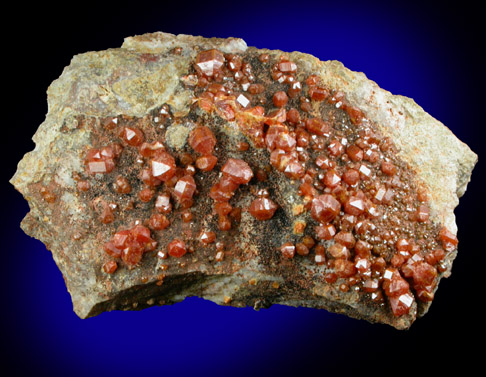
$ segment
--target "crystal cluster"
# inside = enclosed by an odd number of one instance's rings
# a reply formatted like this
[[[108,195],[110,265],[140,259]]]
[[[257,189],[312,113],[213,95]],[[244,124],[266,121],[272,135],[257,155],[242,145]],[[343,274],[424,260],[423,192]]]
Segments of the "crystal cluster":
[[[322,307],[405,329],[428,309],[441,278],[448,275],[459,244],[449,218],[443,216],[444,204],[420,170],[414,171],[414,161],[402,143],[367,103],[353,95],[357,90],[336,64],[329,63],[323,71],[315,59],[304,54],[243,48],[237,41],[209,41],[188,36],[157,35],[139,37],[142,44],[107,53],[116,63],[98,64],[98,55],[75,80],[66,75],[70,103],[53,106],[52,110],[69,108],[53,144],[52,174],[31,179],[26,193],[42,209],[24,220],[26,231],[42,239],[49,229],[52,243],[78,312],[87,317],[106,310],[138,308],[174,302],[188,295],[200,294],[224,305],[264,307],[273,303]],[[429,150],[425,155],[431,164],[439,164]],[[27,165],[37,168],[45,165],[31,162]],[[151,43],[158,38],[170,43]],[[334,83],[334,78],[342,79],[344,84]],[[456,147],[458,154],[469,152]],[[468,177],[470,167],[460,177]]]
[[[175,156],[161,138],[147,140],[143,130],[127,124],[117,117],[112,132],[115,138],[110,146],[95,146],[86,153],[87,180],[94,174],[111,174],[116,166],[116,161],[126,148],[135,148],[142,163],[138,176],[143,185],[137,195],[139,201],[153,203],[153,213],[147,216],[145,224],[117,231],[103,248],[111,258],[104,269],[106,273],[115,273],[117,260],[134,269],[146,253],[157,249],[156,233],[170,228],[174,209],[187,222],[194,220],[190,211],[199,190],[195,175],[203,178],[219,165],[219,178],[214,181],[208,193],[213,202],[212,211],[217,217],[217,229],[202,229],[198,239],[204,246],[217,242],[219,232],[228,231],[241,221],[241,212],[246,211],[257,221],[269,221],[277,214],[281,204],[265,189],[258,189],[248,208],[234,207],[230,202],[241,186],[246,186],[254,180],[265,183],[268,168],[296,183],[305,210],[310,214],[312,221],[301,229],[301,239],[285,242],[278,250],[285,259],[309,258],[321,268],[321,279],[345,292],[355,288],[378,305],[388,302],[394,316],[407,314],[415,300],[432,301],[445,255],[457,247],[457,239],[446,229],[439,229],[429,222],[430,208],[413,175],[400,160],[391,141],[381,136],[373,125],[359,109],[349,104],[342,93],[323,86],[317,75],[310,75],[302,81],[297,80],[299,66],[284,55],[273,61],[266,53],[255,57],[223,53],[216,49],[200,51],[195,60],[192,71],[182,78],[183,85],[194,90],[198,107],[205,113],[235,124],[248,141],[236,147],[242,152],[254,148],[268,150],[267,166],[251,166],[243,159],[233,157],[221,162],[214,150],[219,145],[214,130],[207,124],[197,123],[189,133],[187,141],[191,149],[181,156]],[[187,254],[187,240],[175,235],[162,256],[182,258]],[[130,194],[133,184],[118,170],[114,185],[119,194]],[[321,106],[320,114],[313,110],[316,104]],[[163,110],[170,118],[170,109],[166,105]]]

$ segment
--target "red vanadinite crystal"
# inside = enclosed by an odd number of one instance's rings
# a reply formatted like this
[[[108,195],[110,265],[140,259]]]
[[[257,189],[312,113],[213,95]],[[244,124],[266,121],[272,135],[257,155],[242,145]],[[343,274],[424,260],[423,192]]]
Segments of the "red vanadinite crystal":
[[[112,238],[112,242],[115,248],[122,249],[126,247],[130,241],[132,237],[130,231],[131,230],[123,230],[116,233],[115,234]]]
[[[308,100],[306,99],[305,101],[301,102],[300,107],[300,109],[304,112],[308,113],[312,111],[312,106]]]
[[[378,161],[380,157],[379,153],[375,150],[370,149],[366,149],[364,153],[363,159],[372,163],[374,163]]]
[[[228,203],[223,201],[218,201],[220,202],[216,202],[213,207],[216,214],[221,215],[227,215],[232,211],[233,207]]]
[[[246,184],[250,181],[253,176],[253,173],[249,165],[243,160],[230,158],[224,165],[221,170],[223,174],[227,177],[232,181],[238,184]]]
[[[140,179],[147,185],[153,187],[160,185],[162,182],[160,179],[156,178],[152,175],[152,170],[148,168],[143,168],[140,173]]]
[[[300,256],[305,256],[309,254],[309,249],[304,243],[300,242],[295,245],[297,254],[302,255]]]
[[[310,87],[318,85],[321,83],[321,80],[319,76],[314,74],[313,75],[309,75],[305,81],[306,84]]]
[[[223,54],[219,50],[213,49],[208,50],[200,52],[197,56],[195,65],[197,70],[203,74],[209,77],[214,76],[220,68],[224,65],[225,59]]]
[[[189,136],[188,141],[190,145],[194,150],[202,155],[211,155],[213,151],[217,141],[211,129],[206,126],[196,126],[191,132]]]
[[[118,263],[117,265],[116,261],[107,261],[103,266],[103,268],[104,272],[110,274],[114,273],[117,269],[118,267]]]
[[[349,185],[352,186],[359,182],[360,178],[360,175],[358,171],[354,169],[347,169],[343,175],[342,178],[343,181]]]
[[[326,194],[317,197],[312,200],[311,213],[312,217],[317,221],[323,223],[327,223],[333,220],[339,213],[341,208],[341,205],[332,195]]]
[[[131,192],[131,186],[127,178],[126,178],[122,176],[118,176],[115,181],[114,186],[115,189],[117,193],[123,194],[127,194]]]
[[[140,225],[137,225],[131,229],[119,231],[113,236],[111,241],[105,244],[104,249],[108,254],[116,257],[121,256],[122,260],[130,267],[137,265],[141,260],[144,252],[150,251],[154,250],[157,244],[158,243],[151,238],[150,230],[144,226]]]
[[[275,150],[271,152],[270,157],[270,164],[276,169],[280,171],[282,171],[285,169],[286,165],[288,162],[292,157],[286,154],[285,153],[284,151],[280,150]]]
[[[373,246],[367,242],[362,240],[358,240],[355,245],[354,250],[356,255],[362,258],[366,258],[370,257]]]
[[[363,289],[364,291],[369,293],[376,292],[379,288],[379,283],[377,279],[368,279],[363,282]]]
[[[268,179],[268,175],[266,171],[263,169],[258,169],[255,175],[256,179],[260,182],[264,182]]]
[[[185,211],[181,213],[181,217],[183,222],[188,223],[193,219],[193,215],[192,212],[188,211]]]
[[[425,288],[433,284],[437,276],[437,272],[436,268],[425,262],[418,262],[413,265],[413,274],[414,286],[418,291],[421,287]]]
[[[286,127],[281,124],[278,124],[270,126],[266,133],[265,138],[265,144],[270,151],[274,150],[276,147],[276,143],[281,133],[286,133],[287,131]]]
[[[186,152],[185,152],[181,154],[179,158],[180,163],[185,166],[191,165],[194,161],[191,154]]]
[[[230,200],[233,196],[235,192],[239,185],[229,178],[224,175],[216,184],[211,187],[209,195],[214,201],[219,202],[226,202]]]
[[[344,211],[349,214],[354,215],[359,215],[364,212],[365,208],[365,203],[363,199],[356,196],[351,196],[346,202],[344,205]]]
[[[389,297],[390,306],[394,315],[398,317],[409,313],[410,309],[413,305],[414,299],[413,295],[409,292],[396,296]]]
[[[355,257],[354,261],[355,263],[355,267],[356,269],[358,274],[363,277],[369,277],[371,274],[371,263],[369,259],[365,258]]]
[[[140,154],[144,157],[150,158],[155,156],[158,153],[165,150],[165,149],[164,145],[160,142],[159,141],[155,141],[151,143],[143,142],[139,148]]]
[[[187,175],[194,176],[196,173],[196,168],[192,165],[187,165],[184,170],[184,171],[186,174]]]
[[[332,161],[326,156],[321,155],[316,158],[315,163],[320,169],[328,169],[334,167],[335,165],[334,161]]]
[[[383,161],[381,165],[381,171],[385,174],[391,176],[395,175],[397,170],[394,164],[390,162]]]
[[[292,158],[287,161],[287,162],[285,167],[283,171],[284,173],[287,177],[295,180],[303,177],[305,173],[305,170],[303,164],[296,159]]]
[[[282,254],[285,258],[291,259],[294,257],[295,253],[295,246],[290,242],[285,242],[280,248],[280,250]]]
[[[109,205],[104,205],[101,213],[99,217],[99,220],[104,224],[108,224],[113,222],[114,220],[114,215],[112,210]]]
[[[170,256],[179,258],[185,255],[187,251],[186,246],[186,244],[182,241],[178,239],[175,239],[168,244],[168,253]]]
[[[214,232],[210,231],[204,231],[200,234],[199,238],[202,243],[206,244],[210,244],[216,241],[216,235]]]
[[[152,200],[154,193],[155,193],[153,189],[149,187],[146,187],[139,191],[138,195],[139,199],[143,202],[148,202]]]
[[[143,143],[144,139],[144,135],[143,133],[140,129],[133,127],[125,127],[121,130],[120,135],[127,144],[131,146],[138,146]]]
[[[150,230],[144,226],[140,225],[136,225],[135,227],[131,229],[131,233],[136,241],[145,244],[149,243],[153,241],[151,238]]]
[[[329,169],[325,174],[323,179],[323,183],[328,187],[333,188],[339,185],[341,181],[341,178],[334,169]]]
[[[400,269],[405,277],[413,279],[413,287],[415,290],[419,299],[426,302],[432,300],[434,296],[434,290],[437,283],[436,279],[438,275],[437,269],[428,263],[418,254],[414,254]]]
[[[288,61],[284,61],[276,64],[279,71],[286,73],[291,72],[291,73],[296,72],[297,68],[297,66],[294,62]]]
[[[280,124],[277,124],[270,127],[267,132],[265,138],[265,143],[268,149],[271,151],[277,148],[277,149],[288,152],[292,151],[296,145],[296,141],[295,137],[291,135],[286,127]]]
[[[89,173],[93,174],[100,173],[108,173],[112,171],[115,165],[112,159],[108,160],[106,160],[94,161],[92,160],[88,162],[88,169]]]
[[[161,214],[152,214],[149,220],[149,227],[154,230],[162,230],[167,228],[170,224],[170,222],[165,215]]]
[[[352,261],[345,259],[335,259],[334,262],[334,270],[338,278],[345,278],[353,276],[356,274],[356,269],[355,265]]]
[[[237,72],[241,70],[243,61],[242,57],[238,55],[231,54],[226,57],[227,61],[227,65],[230,71],[235,72]]]
[[[410,292],[409,285],[406,280],[402,278],[397,269],[387,269],[384,274],[383,288],[389,300],[392,311],[395,316],[401,316],[407,314],[413,304],[414,300],[413,296]]]
[[[214,105],[216,110],[221,117],[228,121],[232,121],[235,117],[235,111],[232,104],[229,100],[217,100]]]
[[[160,194],[156,197],[155,204],[155,208],[158,212],[166,214],[171,212],[172,208],[172,205],[170,201],[170,196],[167,194]]]
[[[333,224],[322,224],[314,228],[317,239],[324,240],[331,240],[336,234],[336,230]]]
[[[396,243],[396,247],[399,252],[404,251],[408,252],[411,251],[412,247],[412,244],[406,239],[400,238]]]
[[[111,256],[116,258],[120,258],[121,256],[121,249],[117,248],[114,244],[113,242],[108,242],[104,244],[103,248],[106,253]]]
[[[249,93],[254,95],[257,94],[263,93],[265,90],[265,86],[261,84],[251,84],[250,86],[249,84],[248,91]]]
[[[236,190],[239,186],[240,184],[236,182],[230,176],[223,174],[223,175],[219,181],[219,185],[222,191],[229,193],[231,193],[232,196]]]
[[[109,117],[102,121],[102,125],[105,129],[110,130],[112,130],[116,128],[118,124],[118,118],[114,117]]]
[[[212,155],[205,155],[207,156],[202,156],[197,158],[195,163],[197,168],[202,171],[208,172],[209,171],[213,170],[218,161],[217,157],[216,157]]]
[[[176,163],[174,158],[169,153],[165,152],[159,152],[151,161],[151,173],[154,178],[165,182],[172,178],[175,174],[176,170]]]
[[[312,183],[304,182],[299,187],[299,192],[298,190],[299,195],[304,196],[306,196],[310,198],[317,196],[317,190],[310,184]]]
[[[270,58],[269,54],[265,53],[263,53],[259,55],[258,58],[260,62],[264,63],[268,62]]]
[[[336,234],[334,238],[336,242],[341,244],[350,249],[354,248],[356,241],[354,237],[352,232],[345,231],[341,231]]]
[[[415,215],[416,220],[420,222],[426,222],[429,218],[430,214],[430,210],[428,206],[424,204],[421,204],[418,208]]]
[[[283,150],[287,152],[293,151],[296,145],[296,140],[294,136],[293,136],[288,132],[281,132],[278,136],[275,141],[275,145],[277,149]]]
[[[433,252],[425,256],[426,262],[432,265],[436,264],[444,260],[445,256],[445,252],[443,249],[439,248],[438,248],[434,250],[433,251]]]
[[[273,104],[277,107],[282,107],[286,105],[288,101],[288,97],[286,93],[282,91],[279,91],[275,93],[273,97]]]
[[[269,199],[265,197],[260,198],[256,199],[250,204],[249,210],[250,214],[258,220],[268,220],[272,218],[274,214],[278,207],[276,203]]]
[[[85,160],[88,172],[91,174],[102,173],[110,173],[114,169],[115,165],[115,160],[121,152],[121,148],[116,147],[116,149],[114,145],[110,146],[106,146],[100,149],[94,148],[88,150]]]
[[[291,108],[287,113],[287,121],[292,124],[297,124],[299,123],[301,119],[300,114],[298,110],[294,108]]]
[[[189,175],[186,175],[179,179],[176,184],[174,188],[173,193],[178,202],[183,202],[192,199],[193,196],[196,190],[196,184],[193,177]]]
[[[310,133],[315,134],[321,136],[329,135],[330,129],[330,124],[325,121],[319,118],[311,118],[307,119],[305,124],[307,129]]]
[[[165,150],[165,148],[163,144],[159,141],[155,141],[150,143],[146,142],[141,143],[141,145],[137,144],[138,140],[132,140],[131,142],[132,144],[136,144],[138,145],[138,149],[140,153],[143,157],[154,157],[157,153]]]
[[[326,89],[322,87],[318,86],[311,86],[309,89],[309,95],[312,100],[319,101],[325,100],[329,95],[329,91]]]
[[[278,123],[282,123],[286,121],[286,112],[285,108],[280,108],[270,112],[266,117],[264,122],[268,125],[273,125]]]
[[[320,255],[325,255],[326,253],[326,248],[321,244],[317,244],[314,249],[315,254]]]
[[[362,160],[364,155],[363,150],[357,146],[353,144],[354,145],[350,145],[346,150],[346,153],[353,161],[358,162]]]
[[[295,82],[291,82],[289,87],[287,91],[289,98],[297,98],[300,94],[302,90],[302,84],[298,81],[293,81]]]
[[[439,233],[439,238],[442,244],[443,248],[447,251],[451,251],[455,250],[458,244],[458,240],[456,236],[450,231],[447,228],[443,227]]]
[[[250,144],[246,142],[242,141],[241,141],[237,143],[236,147],[238,151],[243,152],[249,150],[250,146]]]
[[[339,243],[334,243],[327,249],[328,253],[334,258],[339,259],[349,259],[350,255],[349,249],[343,245]]]
[[[91,185],[89,181],[83,180],[81,180],[77,182],[77,189],[84,192],[88,191],[91,187]]]
[[[335,273],[331,272],[329,272],[324,275],[324,279],[328,284],[332,284],[336,282],[338,277]]]
[[[218,226],[219,230],[226,231],[230,230],[231,228],[231,221],[229,217],[225,215],[219,215],[218,218]]]
[[[303,148],[308,146],[310,142],[310,136],[308,132],[301,128],[300,128],[296,130],[296,138],[297,146],[299,147],[303,147]]]
[[[401,277],[400,273],[396,270],[388,269],[384,276],[383,288],[387,296],[391,297],[400,295],[409,292],[409,285],[406,280]]]
[[[356,125],[357,125],[361,123],[364,117],[364,116],[360,109],[357,108],[353,106],[346,106],[346,110],[349,116],[352,123]]]
[[[328,146],[328,151],[332,156],[337,157],[344,153],[344,148],[342,144],[337,140],[332,140]]]

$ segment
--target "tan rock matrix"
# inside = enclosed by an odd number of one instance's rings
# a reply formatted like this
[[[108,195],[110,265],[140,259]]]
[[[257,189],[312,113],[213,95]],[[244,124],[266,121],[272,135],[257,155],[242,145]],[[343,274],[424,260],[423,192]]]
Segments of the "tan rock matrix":
[[[179,302],[189,296],[199,296],[222,305],[264,307],[278,304],[319,308],[404,329],[428,311],[441,278],[449,276],[459,243],[453,210],[464,193],[478,157],[445,126],[422,110],[413,100],[384,91],[362,73],[352,72],[336,61],[321,61],[309,54],[252,48],[239,38],[222,39],[155,33],[126,38],[123,47],[77,55],[48,89],[48,114],[33,137],[37,147],[23,157],[11,182],[29,203],[30,211],[21,223],[23,231],[45,243],[63,274],[77,314],[83,319],[110,310],[131,310]]]

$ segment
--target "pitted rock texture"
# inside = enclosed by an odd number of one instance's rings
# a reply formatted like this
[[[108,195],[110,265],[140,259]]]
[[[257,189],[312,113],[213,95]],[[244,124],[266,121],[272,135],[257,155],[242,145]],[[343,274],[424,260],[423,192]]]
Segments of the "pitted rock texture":
[[[48,89],[49,112],[33,138],[37,147],[23,157],[11,182],[29,202],[30,210],[21,225],[25,232],[46,244],[63,274],[77,314],[83,319],[110,310],[130,310],[179,302],[189,296],[200,296],[222,305],[264,307],[274,304],[320,308],[404,329],[427,312],[441,278],[449,276],[457,250],[457,230],[453,211],[465,190],[478,157],[445,126],[424,112],[413,100],[386,92],[360,73],[350,71],[337,61],[323,62],[308,54],[256,49],[235,38],[222,39],[155,33],[127,38],[121,48],[77,55]]]

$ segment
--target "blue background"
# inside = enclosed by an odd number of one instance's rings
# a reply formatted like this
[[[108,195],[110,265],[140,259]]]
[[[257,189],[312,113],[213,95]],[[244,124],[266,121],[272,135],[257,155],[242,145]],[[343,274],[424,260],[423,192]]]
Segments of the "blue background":
[[[394,93],[411,97],[428,112],[446,125],[481,157],[484,120],[484,78],[478,72],[485,62],[481,55],[485,42],[479,9],[466,0],[454,8],[444,4],[399,2],[392,4],[372,2],[283,1],[276,2],[235,2],[201,1],[196,4],[180,2],[174,5],[137,2],[110,6],[87,2],[66,4],[62,6],[15,4],[3,21],[13,19],[13,26],[3,32],[3,57],[7,57],[8,67],[3,76],[9,95],[8,106],[3,108],[2,134],[9,140],[2,142],[2,198],[2,304],[0,372],[8,371],[7,376],[41,375],[58,376],[163,376],[324,375],[330,372],[352,373],[381,371],[378,375],[417,371],[417,362],[423,363],[420,372],[442,373],[456,366],[467,372],[480,365],[481,355],[472,340],[484,336],[484,310],[479,308],[484,293],[480,274],[484,266],[479,215],[484,213],[484,203],[480,200],[481,162],[477,165],[468,190],[456,212],[459,229],[460,253],[455,262],[451,278],[443,280],[430,311],[407,331],[398,331],[383,325],[375,325],[319,310],[276,306],[260,311],[222,307],[194,297],[174,306],[152,308],[138,312],[112,312],[82,321],[75,314],[61,274],[43,244],[25,235],[18,225],[28,211],[27,202],[7,183],[23,154],[34,147],[31,137],[47,113],[46,90],[75,54],[120,46],[124,37],[154,31],[200,35],[207,37],[241,37],[251,46],[309,53],[323,60],[340,60],[350,69],[363,72],[382,87]]]

